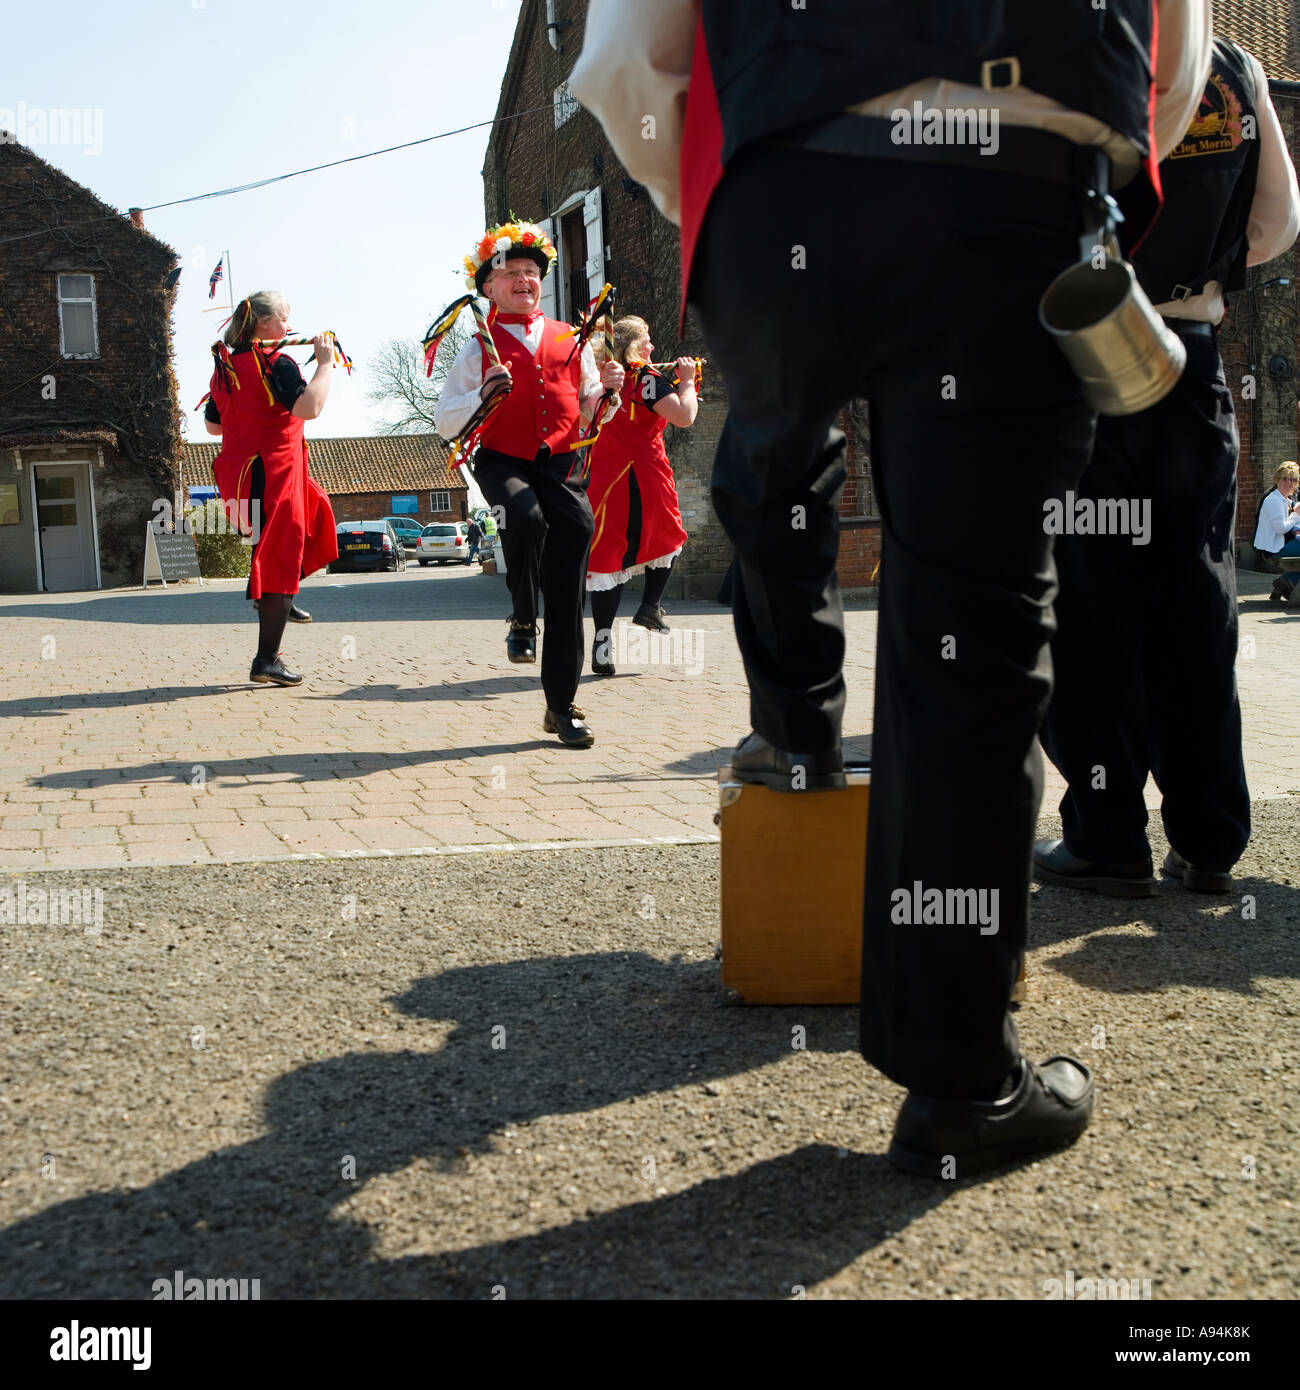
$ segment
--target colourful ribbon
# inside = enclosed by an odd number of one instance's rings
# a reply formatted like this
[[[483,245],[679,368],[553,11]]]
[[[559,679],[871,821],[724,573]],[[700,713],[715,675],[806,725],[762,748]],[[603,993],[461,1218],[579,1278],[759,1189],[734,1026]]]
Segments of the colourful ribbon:
[[[268,352],[273,352],[286,347],[313,345],[313,336],[300,335],[274,340],[252,340],[256,346]],[[343,349],[336,335],[331,330],[327,330],[321,335],[330,340],[334,362],[346,368],[347,374],[352,375],[353,362]]]

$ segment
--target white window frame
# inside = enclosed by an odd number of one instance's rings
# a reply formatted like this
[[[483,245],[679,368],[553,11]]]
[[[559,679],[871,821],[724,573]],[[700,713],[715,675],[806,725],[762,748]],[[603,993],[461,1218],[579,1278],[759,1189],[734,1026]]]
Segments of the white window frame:
[[[557,249],[557,260],[548,279],[557,280],[553,290],[555,302],[554,310],[547,315],[568,322],[575,307],[585,310],[587,303],[598,294],[605,281],[605,265],[606,249],[603,244],[602,197],[600,184],[577,192],[563,202],[547,220],[549,224],[548,233]],[[583,217],[588,239],[588,258],[584,268],[589,289],[588,300],[579,306],[568,305],[568,282],[560,279],[565,263],[565,253],[563,245],[562,218],[580,205],[583,209]],[[544,303],[542,312],[548,312]]]
[[[558,130],[578,112],[579,105],[571,92],[568,79],[565,79],[560,85],[553,90],[553,107],[554,129]]]
[[[452,511],[450,490],[443,490],[435,491],[431,490],[429,494],[430,504],[430,511],[433,513],[448,512]],[[438,499],[445,499],[444,505],[439,505]]]
[[[62,358],[70,360],[94,360],[100,358],[95,277],[85,272],[67,272],[57,274],[56,285],[59,325],[60,353]],[[65,304],[90,304],[92,317],[93,350],[88,353],[70,353],[66,351],[64,318],[62,310]],[[74,275],[90,279],[90,294],[88,299],[84,297],[65,297],[63,293],[62,281]]]

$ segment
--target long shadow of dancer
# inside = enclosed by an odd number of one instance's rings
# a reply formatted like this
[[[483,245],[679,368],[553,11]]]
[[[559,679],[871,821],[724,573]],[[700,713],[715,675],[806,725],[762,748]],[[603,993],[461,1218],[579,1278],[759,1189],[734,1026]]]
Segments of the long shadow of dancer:
[[[194,1278],[260,1278],[263,1297],[374,1297],[433,1293],[448,1297],[490,1297],[484,1279],[538,1292],[538,1257],[554,1244],[559,1296],[673,1293],[752,1292],[762,1297],[840,1269],[889,1228],[940,1200],[943,1193],[886,1171],[881,1159],[836,1159],[832,1150],[808,1150],[669,1199],[642,1204],[557,1232],[437,1258],[375,1259],[370,1228],[332,1214],[362,1181],[404,1168],[412,1159],[485,1149],[495,1131],[547,1115],[581,1112],[694,1082],[735,1075],[789,1054],[791,1011],[730,1009],[719,1002],[712,962],[666,962],[639,954],[567,956],[461,968],[418,981],[395,1002],[410,1015],[459,1022],[439,1051],[353,1054],[292,1070],[268,1087],[265,1111],[269,1132],[255,1141],[208,1155],[136,1191],[101,1192],[55,1205],[0,1232],[0,1297],[150,1298],[153,1281],[180,1270]],[[809,1036],[810,1050],[850,1051],[856,1044],[853,1010],[822,1010]],[[715,1243],[725,1228],[746,1232],[748,1272],[740,1285],[720,1269]],[[344,1181],[341,1165],[352,1155],[357,1181]],[[663,1238],[663,1254],[647,1261],[647,1243]]]

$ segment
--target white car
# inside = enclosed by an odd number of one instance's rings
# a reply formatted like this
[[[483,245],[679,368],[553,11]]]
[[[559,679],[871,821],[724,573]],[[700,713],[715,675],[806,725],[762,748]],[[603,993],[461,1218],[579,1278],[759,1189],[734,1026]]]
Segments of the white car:
[[[443,564],[457,562],[469,564],[468,540],[467,536],[468,528],[466,523],[439,523],[426,524],[417,542],[417,556],[419,564],[424,567],[432,563]]]

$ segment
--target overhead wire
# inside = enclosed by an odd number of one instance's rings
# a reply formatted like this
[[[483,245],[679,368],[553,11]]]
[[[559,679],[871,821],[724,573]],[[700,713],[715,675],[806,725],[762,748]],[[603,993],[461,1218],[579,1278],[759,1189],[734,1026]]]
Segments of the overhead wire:
[[[553,108],[551,103],[545,103],[501,117],[497,117],[381,149],[339,159],[236,186],[138,208],[142,212],[149,212],[192,203],[224,197],[263,187],[307,174],[407,149],[477,129],[488,127]],[[77,223],[57,224],[28,232],[0,238],[0,245],[57,232],[73,230],[123,216],[117,211]]]

